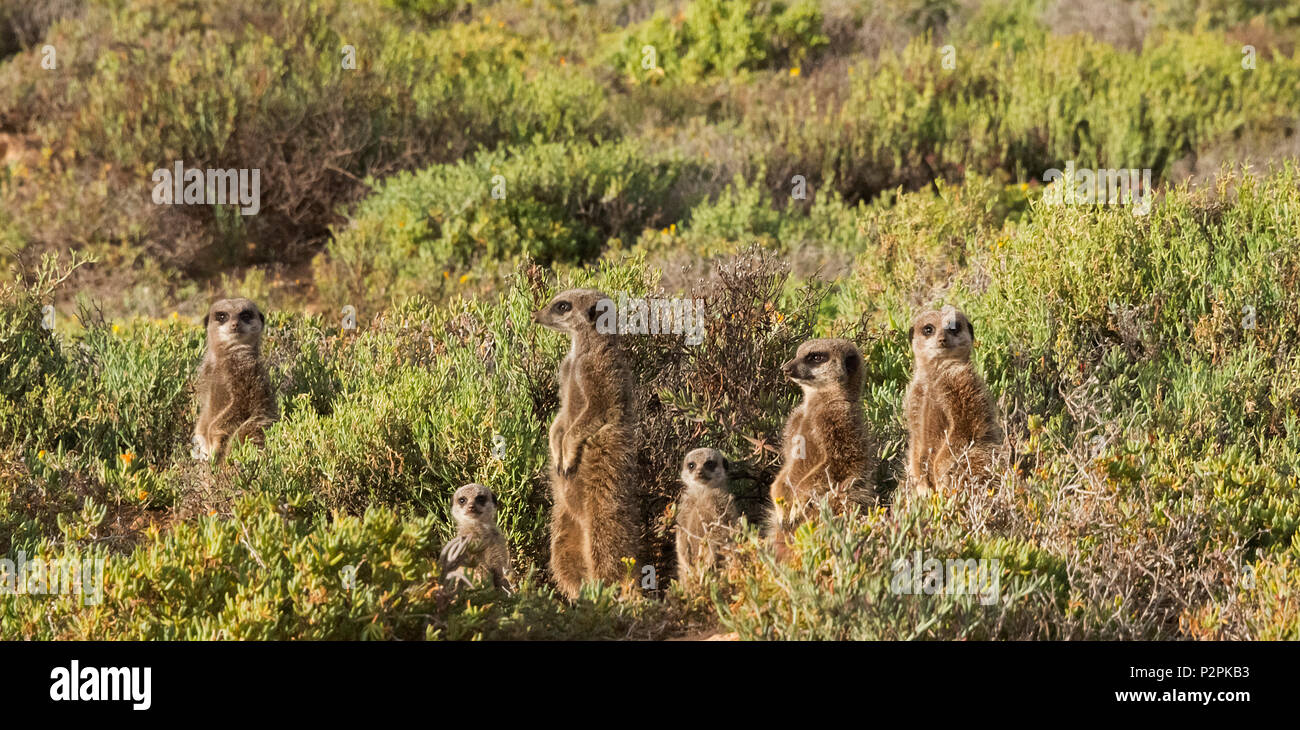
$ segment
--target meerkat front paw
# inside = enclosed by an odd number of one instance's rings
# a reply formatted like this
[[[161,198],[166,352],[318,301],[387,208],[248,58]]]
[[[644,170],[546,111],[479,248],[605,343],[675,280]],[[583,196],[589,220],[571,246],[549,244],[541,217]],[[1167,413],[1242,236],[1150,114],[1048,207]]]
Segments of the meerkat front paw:
[[[208,461],[211,457],[211,452],[207,443],[201,434],[195,433],[192,437],[191,442],[192,446],[191,451],[191,457],[196,460]]]
[[[566,439],[562,449],[562,457],[560,463],[560,472],[562,476],[569,477],[576,473],[580,456],[582,449],[582,442],[576,439]]]
[[[563,429],[558,418],[552,425],[549,431],[549,448],[551,460],[556,466],[558,472],[561,461],[563,436]]]

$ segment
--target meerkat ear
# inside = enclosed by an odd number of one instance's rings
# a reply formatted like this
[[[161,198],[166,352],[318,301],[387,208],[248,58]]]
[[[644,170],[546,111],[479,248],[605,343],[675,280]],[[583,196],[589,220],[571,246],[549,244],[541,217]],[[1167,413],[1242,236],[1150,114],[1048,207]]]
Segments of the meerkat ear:
[[[913,338],[914,330],[914,326],[909,326],[907,333],[908,335],[908,341],[910,342]]]
[[[594,324],[597,319],[597,305],[593,303],[588,309],[586,313],[587,318],[589,322]]]
[[[722,464],[724,471],[730,472],[730,464],[727,458],[724,455],[722,458]]]
[[[489,489],[488,491],[488,495],[491,501],[494,506],[498,506],[498,500],[496,495],[494,491]]]
[[[258,312],[258,316],[261,321],[262,324],[265,325],[265,317],[259,308]]]
[[[205,314],[203,318],[202,323],[205,329],[208,325],[209,321],[210,313],[206,314]]]
[[[975,337],[974,333],[973,324],[968,319],[967,321],[967,325],[972,341]]]

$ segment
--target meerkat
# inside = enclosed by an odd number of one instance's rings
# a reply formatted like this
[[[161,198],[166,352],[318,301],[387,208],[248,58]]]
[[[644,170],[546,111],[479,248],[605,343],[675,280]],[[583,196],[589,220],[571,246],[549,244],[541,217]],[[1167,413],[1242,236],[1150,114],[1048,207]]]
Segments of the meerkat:
[[[723,556],[730,541],[732,527],[738,519],[733,497],[727,490],[729,463],[719,451],[709,448],[698,448],[688,452],[683,461],[681,478],[685,487],[679,499],[676,512],[676,554],[679,580],[688,580],[716,567]]]
[[[535,323],[571,336],[570,350],[558,368],[560,410],[549,431],[554,506],[551,521],[551,571],[561,591],[570,598],[576,597],[583,580],[600,579],[616,583],[626,574],[623,558],[638,558],[636,489],[634,475],[639,436],[635,423],[635,402],[632,372],[621,352],[614,333],[604,326],[613,311],[613,302],[603,293],[589,289],[571,289],[563,292],[531,317]]]
[[[509,587],[513,582],[513,574],[507,543],[497,524],[498,503],[494,493],[484,485],[473,483],[458,488],[452,499],[452,514],[457,526],[457,536],[444,547],[440,557],[445,576],[463,568],[489,571],[496,587]]]
[[[874,443],[865,425],[860,399],[865,375],[863,359],[857,347],[845,339],[813,339],[801,344],[794,358],[782,364],[785,375],[802,389],[804,398],[789,416],[783,434],[782,455],[783,465],[770,489],[772,508],[769,530],[779,556],[787,554],[789,534],[805,519],[814,501],[827,494],[838,500],[852,495],[860,502],[868,492],[870,476],[874,468]]]
[[[199,405],[199,414],[193,437],[197,456],[218,462],[229,448],[246,437],[261,443],[264,429],[276,420],[275,404],[267,372],[260,359],[260,346],[266,318],[248,298],[220,299],[213,303],[203,321],[207,331],[207,347],[198,371],[196,389]]]
[[[915,361],[914,372],[906,393],[904,402],[909,434],[907,480],[919,494],[925,495],[936,489],[951,489],[968,483],[969,478],[979,479],[991,476],[993,446],[1002,440],[1003,435],[988,388],[969,360],[974,336],[973,326],[965,314],[950,305],[941,310],[924,312],[915,319],[908,333]]]

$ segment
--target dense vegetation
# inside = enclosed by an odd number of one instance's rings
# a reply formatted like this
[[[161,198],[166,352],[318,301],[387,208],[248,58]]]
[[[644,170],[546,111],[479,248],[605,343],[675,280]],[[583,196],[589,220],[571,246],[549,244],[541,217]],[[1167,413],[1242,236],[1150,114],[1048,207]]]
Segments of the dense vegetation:
[[[693,0],[658,9],[622,0],[167,2],[161,0],[0,0],[0,330],[0,557],[106,557],[104,602],[0,593],[0,638],[658,638],[732,631],[742,638],[1300,638],[1300,134],[1300,11],[1275,2],[1014,2]],[[592,586],[576,603],[559,598],[547,581],[547,426],[557,407],[555,368],[568,343],[528,320],[559,289],[579,285],[638,295],[703,297],[708,331],[699,346],[668,335],[629,338],[643,418],[644,558],[657,569],[657,585]],[[851,336],[867,358],[866,416],[882,445],[878,506],[820,518],[800,529],[796,561],[776,564],[751,527],[730,566],[701,586],[678,585],[670,558],[679,458],[696,445],[722,448],[738,466],[731,486],[752,526],[761,521],[784,416],[797,398],[778,366],[808,336]],[[976,360],[997,399],[1009,433],[997,483],[990,490],[921,500],[898,491],[906,436],[899,408],[911,368],[906,326],[921,307],[960,305],[976,323]],[[260,449],[249,443],[217,470],[190,457],[194,380],[207,302],[219,294],[250,296],[269,312],[265,351],[282,416]],[[523,582],[514,593],[445,590],[437,551],[452,534],[448,497],[470,480],[492,486]],[[242,217],[230,206],[153,204],[151,174],[179,159],[187,166],[260,169],[262,211]],[[1077,167],[1150,169],[1159,193],[1146,216],[1125,205],[1047,205],[1044,171]],[[891,565],[920,551],[926,558],[999,559],[1001,600],[985,606],[976,595],[896,595]],[[357,327],[344,327],[343,307],[356,307]]]

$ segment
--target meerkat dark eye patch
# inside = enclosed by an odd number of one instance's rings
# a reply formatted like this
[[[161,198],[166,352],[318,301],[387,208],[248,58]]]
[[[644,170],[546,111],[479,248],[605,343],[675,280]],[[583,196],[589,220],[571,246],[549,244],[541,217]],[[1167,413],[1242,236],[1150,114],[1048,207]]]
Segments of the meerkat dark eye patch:
[[[480,495],[475,499],[475,503],[481,506],[486,505],[487,501],[486,495]]]
[[[215,318],[218,323],[225,323],[228,319],[228,314],[225,312],[216,312]]]
[[[252,310],[245,310],[240,313],[239,317],[241,321],[246,322],[250,322],[253,320],[254,314]]]
[[[563,314],[568,312],[572,309],[572,305],[566,301],[559,301],[554,305],[553,309],[558,313]]]
[[[704,468],[707,470],[713,470],[716,466],[716,462],[709,460],[704,463]]]

